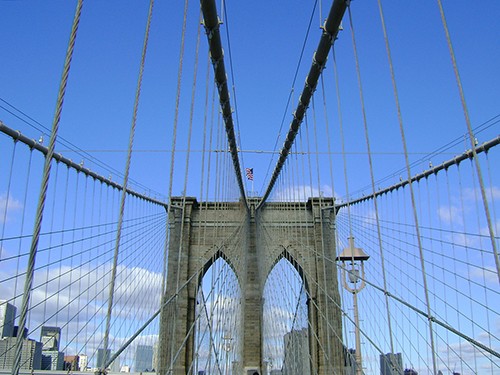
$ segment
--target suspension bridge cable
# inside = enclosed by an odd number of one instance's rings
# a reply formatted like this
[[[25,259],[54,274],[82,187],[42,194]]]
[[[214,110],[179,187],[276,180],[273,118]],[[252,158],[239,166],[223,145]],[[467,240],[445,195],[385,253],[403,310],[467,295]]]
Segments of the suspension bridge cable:
[[[463,153],[436,166],[433,166],[429,169],[421,173],[415,175],[411,178],[411,182],[417,182],[432,175],[435,175],[442,170],[446,171],[451,165],[457,165],[461,162],[472,157],[472,150],[468,150]],[[407,179],[386,188],[377,190],[376,192],[369,196],[365,196],[348,202],[340,203],[338,206],[339,209],[348,205],[346,204],[353,205],[363,201],[370,200],[374,198],[410,184],[410,183]],[[498,136],[490,140],[477,147],[476,148],[476,155],[483,152],[487,153],[492,148],[500,143],[500,136]]]
[[[342,0],[334,0],[327,19],[324,25],[323,33],[313,58],[313,63],[311,67],[303,90],[288,133],[280,154],[279,158],[268,186],[257,208],[260,208],[268,198],[283,167],[304,117],[312,96],[316,88],[318,79],[325,66],[328,54],[335,41],[343,15],[346,9],[346,3]]]
[[[226,15],[220,19],[224,20],[220,22],[225,22],[225,26],[227,42],[228,46],[229,64],[232,84],[232,90],[234,98],[234,110],[236,122],[237,134],[237,141],[240,146],[238,151],[241,155],[241,161],[242,165],[245,165],[243,155],[240,150],[241,150],[242,146],[240,134],[240,130],[239,113],[238,109],[236,91],[235,86],[236,86],[235,82],[233,62],[229,27],[227,7],[225,1],[222,1],[221,8],[221,12]]]
[[[318,1],[316,0],[313,6],[308,25],[306,31],[304,39],[299,57],[293,78],[291,87],[285,107],[280,126],[273,149],[273,153],[278,151],[277,147],[282,133],[283,127],[285,120],[288,115],[288,111],[293,95],[295,88],[296,79],[297,79],[302,60],[309,35],[312,24]],[[267,181],[273,160],[271,159],[268,165],[264,180],[262,181]],[[262,186],[261,190],[262,192],[262,188],[265,186]]]
[[[116,272],[118,261],[123,219],[125,207],[126,193],[128,182],[133,145],[134,140],[137,116],[144,70],[149,37],[152,15],[153,14],[154,0],[150,0],[142,51],[137,85],[135,95],[128,147],[124,176],[123,189],[120,202],[119,215],[116,234],[116,240],[113,260],[113,264],[111,272],[111,283],[109,289],[109,294],[107,316],[104,337],[104,352],[103,363],[106,363],[111,317],[113,307],[113,303],[115,291],[115,284]],[[105,373],[106,369],[102,368],[98,370],[101,374]]]
[[[234,169],[240,192],[240,196],[244,201],[246,208],[248,208],[239,160],[238,151],[234,130],[230,100],[227,85],[227,80],[221,43],[218,17],[214,0],[202,0],[201,4],[204,20],[204,24],[207,35],[216,84],[218,89],[220,105],[223,115],[228,142]]]
[[[19,323],[19,332],[23,332],[25,328],[28,310],[31,294],[31,290],[33,279],[35,262],[44,209],[50,174],[52,159],[56,142],[60,119],[70,68],[83,2],[83,0],[79,0],[77,6],[74,18],[69,42],[61,80],[51,134],[49,142],[48,153],[46,157],[43,172],[43,176],[37,208],[36,217],[30,251],[30,258],[28,263],[27,272],[24,289],[24,296],[22,301],[21,312]],[[23,335],[20,334],[16,343],[15,355],[11,375],[19,375],[23,341]]]
[[[450,150],[455,146],[459,145],[463,140],[463,136],[460,136],[441,146],[429,153],[424,153],[424,156],[410,163],[410,167],[415,167],[424,163],[430,168],[433,168],[432,162],[432,158],[445,153],[445,151]],[[493,126],[499,123],[498,118],[500,115],[497,115],[493,117],[474,128],[475,134],[479,134],[480,132]],[[381,179],[377,180],[376,183],[378,185],[401,175],[406,170],[404,166]],[[371,185],[360,189],[355,193],[359,193],[368,188],[372,186]],[[476,145],[477,153],[481,152],[477,149],[481,147]],[[372,155],[381,153],[372,152]],[[408,152],[409,156],[412,152]]]
[[[452,43],[443,7],[441,0],[437,0],[439,8],[440,14],[446,37],[447,44],[452,62],[453,69],[460,97],[460,99],[469,136],[471,146],[472,158],[474,161],[476,168],[477,176],[479,183],[486,219],[495,261],[499,284],[500,282],[500,258],[498,253],[497,244],[495,240],[495,231],[493,227],[488,200],[486,195],[482,171],[477,156],[475,137],[474,136],[467,106],[464,92]]]
[[[61,162],[71,168],[83,173],[88,176],[100,181],[119,190],[123,190],[123,187],[109,178],[106,178],[92,171],[80,164],[75,163],[70,159],[65,158],[60,154],[52,153],[52,158],[57,162]],[[39,151],[47,157],[49,149],[43,146],[35,141],[8,127],[0,120],[0,132],[1,132],[9,136],[16,141],[20,141],[32,149]],[[134,191],[128,188],[126,190],[128,194],[150,201],[163,206],[167,205],[162,201]]]
[[[58,135],[58,142],[67,147],[67,150],[62,150],[59,152],[74,152],[83,157],[86,157],[96,165],[110,172],[114,173],[119,177],[123,177],[123,173],[95,157],[91,154],[92,150],[85,150],[77,146],[73,143]],[[49,133],[51,131],[41,123],[30,116],[12,104],[0,97],[0,101],[4,103],[11,108],[25,117],[24,118],[18,115],[4,106],[0,105],[2,109],[41,133],[45,134],[44,130]],[[129,181],[133,182],[134,186],[139,187],[157,196],[162,196],[162,194],[156,191],[152,190],[148,187],[129,177]],[[43,141],[43,136],[41,136],[39,140],[39,144],[42,145]],[[43,128],[43,130],[32,124],[34,123]],[[26,118],[30,121],[32,122],[27,122]],[[83,164],[84,159],[82,159]]]

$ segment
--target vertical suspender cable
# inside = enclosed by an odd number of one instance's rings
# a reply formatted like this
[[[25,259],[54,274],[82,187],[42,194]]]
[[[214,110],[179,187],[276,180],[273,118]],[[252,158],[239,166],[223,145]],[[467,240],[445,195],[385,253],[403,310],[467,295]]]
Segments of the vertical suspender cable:
[[[177,258],[176,285],[175,289],[176,293],[174,307],[173,328],[174,341],[175,340],[178,311],[178,298],[180,285],[181,265],[181,257],[183,252],[184,226],[186,211],[186,195],[188,180],[190,153],[192,134],[192,129],[194,110],[194,106],[196,90],[197,75],[198,63],[201,22],[198,27],[196,46],[194,69],[194,75],[192,88],[192,92],[189,123],[186,158],[182,201],[182,211],[180,223],[180,233],[179,238],[180,238]],[[169,373],[173,371],[174,359],[173,353],[174,349],[174,345],[171,345],[171,359],[169,369]],[[183,345],[186,345],[187,341],[187,336],[183,340]],[[187,267],[189,273],[189,264]],[[178,351],[182,350],[178,347]],[[190,335],[189,331],[187,334]]]
[[[207,34],[214,72],[215,79],[219,94],[220,104],[223,116],[227,138],[234,168],[241,196],[247,209],[249,209],[246,197],[239,160],[233,121],[229,94],[227,86],[227,78],[225,68],[219,28],[220,22],[217,16],[216,4],[214,0],[201,0],[201,7],[203,12],[204,24]]]
[[[68,46],[56,104],[56,109],[53,121],[51,134],[47,154],[45,158],[44,167],[37,208],[33,233],[28,262],[22,303],[19,322],[19,332],[24,332],[26,324],[28,309],[29,305],[34,274],[34,270],[43,215],[51,167],[51,163],[54,151],[66,88],[73,54],[77,31],[79,24],[83,0],[79,0],[77,4]],[[15,350],[15,355],[11,373],[13,375],[18,375],[20,369],[23,340],[23,335],[19,334],[17,340]]]
[[[348,11],[352,37],[353,47],[356,65],[356,71],[358,80],[359,90],[365,137],[367,149],[367,153],[369,164],[371,184],[373,195],[373,200],[375,212],[375,219],[377,227],[377,233],[379,249],[381,256],[381,261],[384,285],[384,290],[387,291],[386,275],[385,268],[385,263],[382,243],[378,204],[376,196],[376,190],[373,169],[372,156],[368,131],[368,127],[364,103],[364,99],[359,62],[357,51],[354,28],[350,9],[349,7]],[[391,348],[393,347],[392,332],[388,300],[386,299],[386,308],[387,310]]]
[[[342,0],[335,0],[333,3],[326,21],[323,28],[323,33],[313,58],[313,62],[309,72],[301,95],[299,99],[299,103],[294,113],[290,128],[283,146],[280,152],[279,158],[267,189],[257,207],[257,209],[261,207],[268,198],[281,171],[293,144],[313,94],[316,88],[318,81],[320,75],[325,66],[328,55],[338,33],[340,24],[346,9],[348,1]]]
[[[408,154],[407,145],[403,123],[399,99],[392,59],[391,51],[389,43],[381,1],[378,0],[378,4],[382,25],[386,49],[390,71],[397,113],[405,160],[408,184],[410,192],[415,229],[415,232],[419,251],[424,289],[425,297],[427,308],[427,316],[430,334],[430,339],[433,363],[433,370],[435,374],[437,372],[436,353],[435,351],[434,336],[431,317],[431,311],[429,295],[423,250],[422,241],[415,198],[415,195],[412,183],[412,179]]]
[[[496,243],[494,230],[485,189],[482,173],[477,155],[475,140],[471,124],[460,76],[458,70],[456,59],[451,40],[441,0],[437,0],[444,29],[455,76],[459,92],[465,119],[470,140],[473,157],[477,172],[477,176],[479,181],[482,199],[488,226],[488,229],[494,255],[498,279],[500,283],[500,260]]]
[[[109,340],[109,336],[111,317],[113,305],[118,258],[125,203],[129,174],[136,123],[139,102],[143,75],[149,35],[154,2],[154,0],[150,0],[146,29],[143,44],[138,80],[136,89],[134,106],[128,146],[122,194],[121,196],[119,216],[118,220],[116,237],[110,286],[109,287],[108,305],[104,338],[104,356],[102,364],[105,365],[107,361],[107,352]],[[103,374],[107,368],[104,367],[98,370]]]

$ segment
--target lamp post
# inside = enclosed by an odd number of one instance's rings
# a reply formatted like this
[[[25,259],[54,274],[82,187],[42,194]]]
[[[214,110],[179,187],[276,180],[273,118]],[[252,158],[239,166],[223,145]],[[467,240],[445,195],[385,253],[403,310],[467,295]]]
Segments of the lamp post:
[[[228,375],[230,370],[229,369],[229,353],[232,349],[232,342],[231,344],[232,339],[227,332],[226,332],[222,339],[223,339],[223,347],[226,353],[226,357],[225,374]]]
[[[356,365],[356,375],[362,375],[362,363],[361,348],[359,324],[359,319],[357,299],[357,295],[365,286],[365,278],[364,261],[368,260],[369,256],[360,248],[356,248],[354,245],[354,238],[349,236],[349,247],[345,248],[341,254],[335,259],[342,262],[342,283],[344,288],[353,294],[353,303],[355,327],[355,339],[356,349],[355,353]],[[346,274],[346,262],[351,265]],[[359,285],[357,285],[359,281],[361,281]],[[349,284],[353,284],[352,288]]]
[[[268,374],[270,375],[272,371],[273,367],[272,369],[273,362],[272,364],[272,357],[268,357],[267,368],[268,366]]]

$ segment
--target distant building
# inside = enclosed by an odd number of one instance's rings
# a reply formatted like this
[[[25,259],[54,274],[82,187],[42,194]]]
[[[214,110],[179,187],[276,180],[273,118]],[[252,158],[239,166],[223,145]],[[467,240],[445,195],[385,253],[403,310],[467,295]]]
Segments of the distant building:
[[[80,354],[79,357],[78,368],[79,366],[79,371],[86,371],[88,367],[88,356],[84,354]]]
[[[65,356],[64,357],[64,370],[69,371],[79,371],[79,356],[77,355],[67,355]]]
[[[19,333],[19,326],[15,325],[12,337],[18,337]],[[28,337],[28,329],[29,328],[25,327],[22,334],[23,338],[27,339]]]
[[[120,372],[125,373],[130,373],[130,366],[126,365],[122,366],[121,365]]]
[[[385,354],[380,354],[380,375],[403,375],[402,357],[401,353],[389,353]]]
[[[412,369],[405,369],[404,371],[404,375],[418,375],[418,372]]]
[[[32,340],[23,339],[20,368],[27,370],[41,370],[42,350],[42,346],[40,342]],[[15,349],[17,338],[11,337],[6,337],[0,340],[0,369],[10,369],[13,367],[15,354]]]
[[[105,350],[101,348],[100,347],[97,351],[97,358],[96,367],[99,369],[103,367],[105,363],[104,362],[104,358]],[[111,354],[111,350],[107,348],[106,353],[106,361],[110,358]]]
[[[42,354],[41,369],[44,370],[64,370],[64,353],[57,351],[50,351],[46,350],[46,351],[42,350]]]
[[[117,357],[111,364],[109,367],[111,372],[121,372],[120,357]]]
[[[310,375],[309,345],[308,332],[306,328],[299,330],[294,330],[284,335],[284,354],[283,375],[299,374],[304,375]]]
[[[356,350],[351,348],[352,349],[346,349],[348,348],[344,347],[344,375],[355,375],[356,373],[356,360],[355,356],[356,354]]]
[[[135,364],[134,371],[137,372],[151,371],[153,368],[153,346],[147,345],[138,345],[136,349],[135,356]]]
[[[40,339],[43,345],[42,350],[46,351],[59,351],[61,332],[61,328],[57,327],[49,326],[42,326],[41,330]]]
[[[158,352],[159,346],[158,341],[156,341],[153,346],[153,357],[152,362],[153,370],[157,370],[158,368],[158,358],[159,360]]]
[[[0,338],[9,337],[14,337],[14,327],[16,311],[16,307],[5,300],[0,300]]]

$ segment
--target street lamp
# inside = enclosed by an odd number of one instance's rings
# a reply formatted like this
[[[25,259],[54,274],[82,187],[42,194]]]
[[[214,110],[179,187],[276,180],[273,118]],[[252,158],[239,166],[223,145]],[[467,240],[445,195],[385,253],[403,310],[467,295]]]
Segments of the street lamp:
[[[268,366],[268,374],[270,375],[272,371],[273,367],[271,366],[273,365],[272,361],[272,357],[268,357],[267,368]]]
[[[229,374],[229,353],[232,349],[232,345],[231,340],[232,342],[232,337],[226,332],[224,336],[222,337],[223,343],[223,349],[225,350],[226,354],[226,358],[225,373],[226,375]]]
[[[354,238],[349,236],[349,247],[345,248],[341,254],[335,259],[342,262],[342,283],[344,288],[353,294],[353,303],[355,326],[355,332],[356,350],[355,354],[356,364],[356,374],[358,375],[362,374],[362,363],[360,338],[359,321],[357,301],[357,295],[365,286],[365,278],[364,261],[368,260],[369,256],[360,248],[356,248],[354,245]],[[351,265],[348,271],[346,276],[346,262]],[[359,281],[361,281],[359,285],[357,285]],[[353,284],[352,288],[349,284]]]

